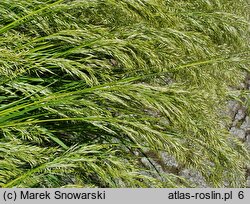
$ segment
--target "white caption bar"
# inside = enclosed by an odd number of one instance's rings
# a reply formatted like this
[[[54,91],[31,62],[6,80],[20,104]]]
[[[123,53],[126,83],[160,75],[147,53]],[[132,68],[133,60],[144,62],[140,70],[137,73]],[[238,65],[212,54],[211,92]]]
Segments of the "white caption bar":
[[[250,188],[240,189],[214,189],[210,188],[176,189],[106,189],[102,188],[84,189],[76,189],[72,188],[68,189],[63,188],[59,189],[40,189],[18,188],[7,189],[7,188],[0,189],[0,204],[9,203],[13,204],[15,203],[19,204],[40,203],[53,204],[58,203],[62,204],[66,203],[75,204],[81,203],[100,204],[127,204],[131,203],[140,204],[164,204],[171,203],[175,204],[188,203],[197,204],[202,202],[202,204],[208,203],[219,204],[241,204],[250,203]]]

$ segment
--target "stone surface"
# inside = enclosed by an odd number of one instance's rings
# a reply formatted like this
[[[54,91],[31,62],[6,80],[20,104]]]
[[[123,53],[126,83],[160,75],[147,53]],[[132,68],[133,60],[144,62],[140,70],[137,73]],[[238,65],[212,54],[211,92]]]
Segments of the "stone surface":
[[[203,188],[209,187],[206,183],[204,177],[203,179],[202,175],[197,172],[196,172],[192,170],[185,169],[181,171],[179,175],[182,176],[187,179],[191,181],[191,182],[197,184],[195,185],[199,185],[196,187]]]
[[[240,121],[240,120],[244,119],[244,118],[246,114],[244,110],[243,109],[239,109],[236,115],[235,114],[235,119],[236,121]]]
[[[241,105],[236,101],[230,101],[228,105],[229,112],[229,116],[230,114],[232,120],[232,124],[230,128],[230,133],[242,140],[244,142],[245,142],[248,147],[250,147],[250,116],[248,115],[247,108]],[[250,171],[249,169],[250,167],[247,167],[246,174],[246,184],[250,189]],[[250,75],[246,76],[246,77],[244,89],[246,90],[250,90]],[[247,96],[249,97],[245,100],[250,100],[250,95]]]
[[[178,164],[174,157],[171,156],[164,152],[162,152],[161,155],[163,161],[165,165],[172,167],[173,167],[177,168],[178,166]]]
[[[247,116],[242,124],[240,128],[244,130],[245,131],[250,131],[250,120],[249,116]]]
[[[230,129],[230,133],[239,138],[243,140],[245,140],[245,136],[246,134],[244,130],[239,128],[233,127]]]

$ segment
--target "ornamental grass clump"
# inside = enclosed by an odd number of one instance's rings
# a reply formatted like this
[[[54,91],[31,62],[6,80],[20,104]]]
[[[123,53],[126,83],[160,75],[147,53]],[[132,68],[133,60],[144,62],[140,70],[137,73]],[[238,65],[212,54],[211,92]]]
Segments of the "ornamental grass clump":
[[[208,187],[245,187],[245,169],[249,162],[249,151],[243,143],[229,133],[230,119],[225,113],[228,107],[227,102],[233,99],[246,104],[250,100],[247,91],[236,89],[249,71],[249,4],[247,0],[234,1],[230,0],[118,0],[0,0],[0,187],[198,187],[197,183],[185,177],[178,171],[172,171],[161,154],[166,154],[172,158],[180,170],[186,169],[201,175]]]

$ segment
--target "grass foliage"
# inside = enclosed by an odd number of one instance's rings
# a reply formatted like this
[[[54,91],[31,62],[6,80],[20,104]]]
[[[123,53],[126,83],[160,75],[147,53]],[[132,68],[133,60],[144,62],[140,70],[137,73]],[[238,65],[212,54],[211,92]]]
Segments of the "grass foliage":
[[[11,0],[0,0],[0,187],[171,187],[193,187],[198,185],[185,178],[180,174],[170,171],[160,171],[155,160],[164,162],[161,153],[166,153],[175,159],[180,169],[188,169],[202,175],[208,185],[214,187],[245,187],[245,168],[249,161],[249,152],[243,143],[229,134],[230,119],[223,114],[227,109],[227,102],[231,99],[241,100],[248,95],[232,89],[240,84],[249,70],[249,2],[245,0],[178,0]],[[147,158],[149,166],[140,161],[142,157]],[[150,152],[158,156],[150,156]]]

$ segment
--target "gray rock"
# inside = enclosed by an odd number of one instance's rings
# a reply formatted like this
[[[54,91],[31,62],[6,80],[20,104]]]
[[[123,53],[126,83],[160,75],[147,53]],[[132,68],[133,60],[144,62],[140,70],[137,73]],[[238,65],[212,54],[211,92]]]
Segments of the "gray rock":
[[[182,176],[187,179],[191,181],[191,182],[196,184],[198,188],[199,187],[202,188],[209,187],[206,183],[205,179],[204,179],[200,173],[194,171],[194,170],[185,169],[180,172],[180,176]]]
[[[246,141],[250,148],[250,134],[247,134],[246,139]]]
[[[245,115],[245,111],[241,109],[239,109],[235,117],[235,120],[239,121],[243,119],[244,119]]]
[[[234,127],[232,127],[230,131],[230,133],[239,138],[243,140],[245,139],[245,131],[241,129]]]
[[[232,100],[228,102],[228,113],[225,114],[229,114],[231,118],[234,117],[235,113],[237,112],[240,107],[239,103],[236,101],[234,101]]]
[[[178,165],[178,164],[176,160],[173,156],[171,156],[164,152],[162,152],[161,155],[162,158],[164,163],[165,163],[165,165],[173,167],[176,167],[177,169]]]
[[[242,124],[240,128],[244,130],[245,131],[249,131],[250,129],[250,119],[248,115],[245,120]]]
[[[155,160],[150,159],[150,161],[145,157],[144,157],[140,159],[142,160],[141,161],[142,163],[153,171],[155,170],[154,167],[159,171],[160,173],[164,173],[164,171],[161,166],[154,161]],[[152,163],[154,166],[153,168]],[[151,161],[151,163],[149,162]]]

